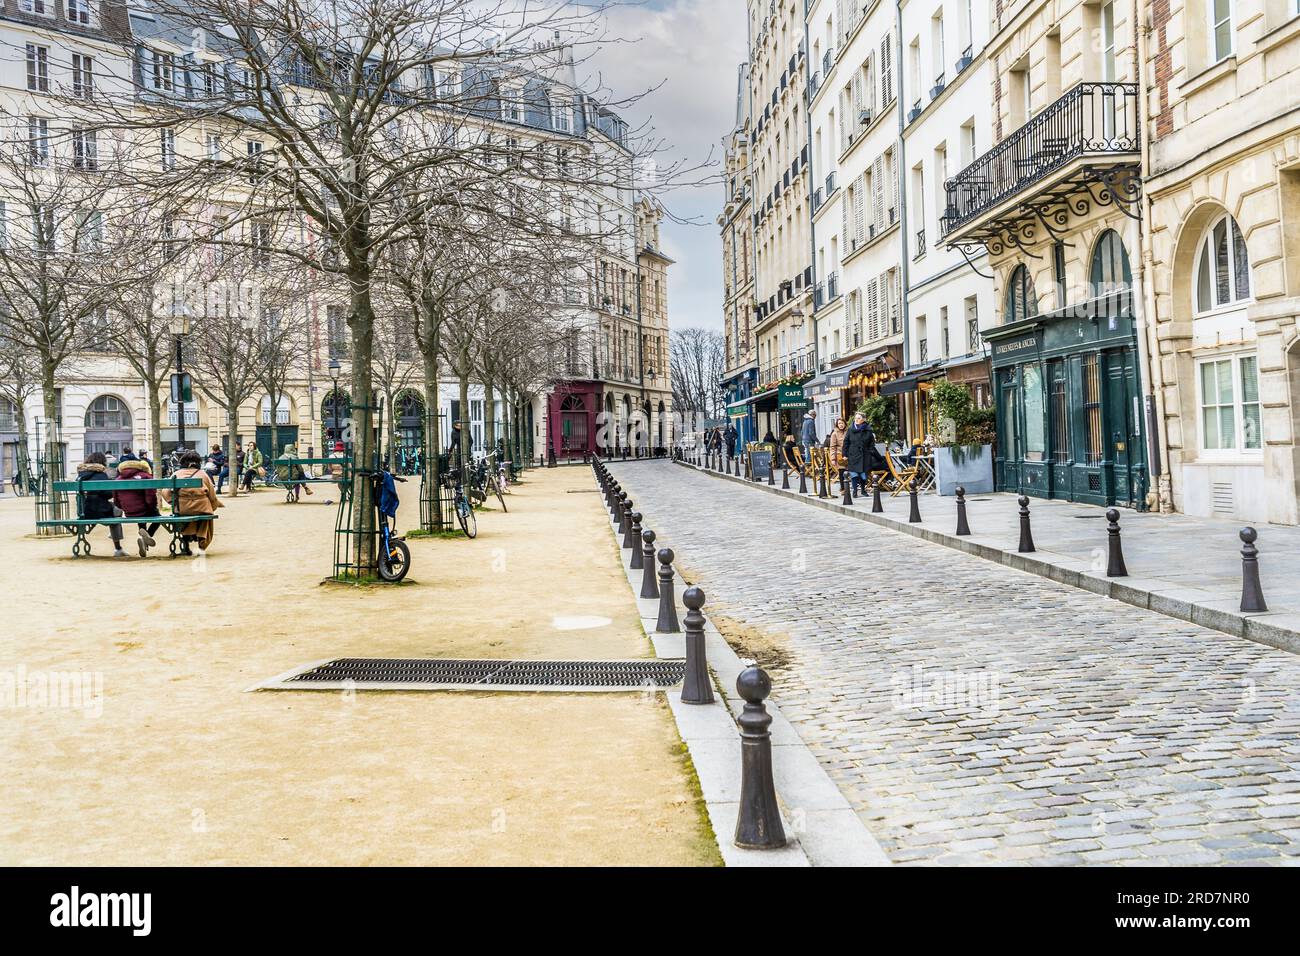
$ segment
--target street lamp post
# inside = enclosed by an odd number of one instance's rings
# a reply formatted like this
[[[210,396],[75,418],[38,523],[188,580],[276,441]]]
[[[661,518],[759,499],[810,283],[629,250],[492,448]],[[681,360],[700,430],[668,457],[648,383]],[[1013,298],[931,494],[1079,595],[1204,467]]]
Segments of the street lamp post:
[[[189,311],[184,302],[173,300],[169,330],[175,339],[175,368],[170,395],[172,407],[177,409],[177,450],[182,453],[185,448],[185,420],[188,401],[187,394],[191,391],[186,387],[187,379],[183,363],[183,338],[189,329]]]

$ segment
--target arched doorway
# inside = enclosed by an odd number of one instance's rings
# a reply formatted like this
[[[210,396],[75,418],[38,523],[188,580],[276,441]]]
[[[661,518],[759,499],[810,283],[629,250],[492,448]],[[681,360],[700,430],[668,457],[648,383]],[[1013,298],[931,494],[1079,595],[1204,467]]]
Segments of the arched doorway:
[[[350,432],[351,402],[349,394],[343,390],[330,390],[321,404],[322,449],[329,451],[337,441],[348,441]]]
[[[266,460],[279,456],[286,444],[298,444],[298,427],[292,420],[292,403],[288,395],[280,395],[274,417],[272,414],[270,396],[263,396],[259,408],[256,429],[256,445]],[[305,453],[305,449],[298,450]]]
[[[585,396],[580,394],[571,394],[564,397],[560,406],[560,437],[561,441],[560,456],[565,457],[576,454],[580,455],[589,450],[589,414],[586,404]]]
[[[393,458],[392,465],[401,474],[415,474],[418,470],[420,454],[423,448],[426,405],[423,396],[413,389],[406,389],[396,397],[393,422],[395,429],[395,446],[392,453]]]
[[[605,398],[604,420],[602,424],[604,451],[608,452],[617,448],[618,444],[618,431],[616,419],[614,401],[612,393],[606,393]]]
[[[100,452],[112,458],[120,457],[123,451],[133,446],[133,421],[130,409],[122,399],[113,395],[102,395],[92,402],[85,415],[84,454]]]
[[[657,454],[666,449],[665,422],[666,409],[665,404],[662,400],[658,403],[656,427],[655,434],[656,434],[655,445]]]
[[[623,447],[631,447],[633,443],[632,405],[630,396],[624,394],[621,406],[620,440]]]

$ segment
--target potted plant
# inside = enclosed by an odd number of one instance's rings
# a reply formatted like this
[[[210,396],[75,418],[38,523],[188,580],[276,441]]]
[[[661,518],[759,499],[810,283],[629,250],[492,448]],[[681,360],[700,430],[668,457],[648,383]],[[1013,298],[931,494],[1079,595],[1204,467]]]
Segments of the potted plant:
[[[938,493],[942,495],[953,495],[957,486],[963,486],[967,493],[985,493],[994,491],[992,447],[995,435],[995,411],[991,408],[978,408],[974,406],[971,393],[968,389],[945,379],[934,383],[929,390],[929,397],[936,414],[936,444],[934,455]]]

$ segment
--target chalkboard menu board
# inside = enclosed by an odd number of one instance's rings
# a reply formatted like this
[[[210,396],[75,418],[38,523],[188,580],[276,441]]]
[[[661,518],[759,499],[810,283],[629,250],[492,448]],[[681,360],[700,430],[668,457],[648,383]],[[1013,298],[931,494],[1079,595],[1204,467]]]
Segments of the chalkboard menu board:
[[[748,448],[748,454],[750,465],[750,480],[767,482],[772,473],[774,448],[770,444],[758,443],[749,443]]]

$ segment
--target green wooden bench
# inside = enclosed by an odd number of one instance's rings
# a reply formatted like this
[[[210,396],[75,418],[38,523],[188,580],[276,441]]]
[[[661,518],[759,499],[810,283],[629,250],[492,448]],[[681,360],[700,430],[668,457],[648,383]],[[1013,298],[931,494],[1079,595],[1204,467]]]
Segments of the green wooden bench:
[[[284,489],[286,503],[298,502],[298,486],[316,484],[345,484],[350,480],[352,463],[351,458],[278,458],[265,463],[267,474],[263,483],[269,487],[280,487]],[[321,476],[312,476],[308,468],[320,467],[323,472]],[[333,473],[334,466],[342,469],[342,475],[337,477]],[[294,478],[295,471],[303,477]]]
[[[76,535],[72,548],[74,557],[91,554],[91,548],[87,535],[95,526],[158,524],[167,528],[172,536],[169,548],[171,556],[179,555],[182,538],[181,528],[190,523],[215,520],[215,514],[186,514],[178,512],[181,505],[180,490],[203,488],[202,478],[172,478],[162,479],[98,480],[74,481],[56,481],[53,486],[56,494],[76,494],[76,518],[59,518],[37,521],[38,527],[64,528]],[[143,517],[84,518],[85,495],[90,492],[144,491],[145,490],[167,490],[171,492],[172,514]]]

